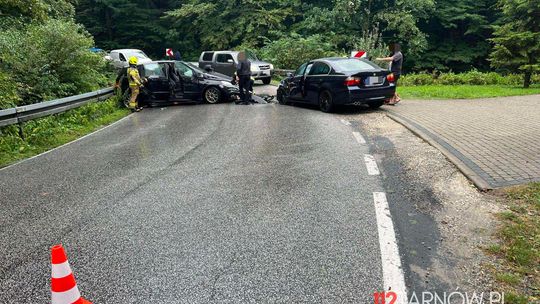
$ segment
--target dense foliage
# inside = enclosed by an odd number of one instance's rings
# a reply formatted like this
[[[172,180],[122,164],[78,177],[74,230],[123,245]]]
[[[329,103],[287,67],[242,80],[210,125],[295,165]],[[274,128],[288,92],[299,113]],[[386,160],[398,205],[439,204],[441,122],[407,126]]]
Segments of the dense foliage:
[[[495,36],[492,40],[495,44],[494,52],[491,54],[492,64],[494,67],[507,69],[513,72],[523,72],[525,76],[524,79],[524,87],[529,87],[533,73],[540,72],[540,0],[500,0],[499,4],[503,13],[501,20],[501,24],[495,27]]]
[[[404,72],[425,71],[448,71],[461,72],[473,69],[488,71],[493,67],[502,72],[523,72],[536,70],[536,64],[506,65],[496,58],[512,55],[520,62],[522,55],[515,52],[502,39],[508,38],[517,47],[522,48],[524,43],[536,43],[536,50],[532,49],[529,53],[538,55],[538,4],[537,0],[312,0],[222,0],[218,1],[198,0],[80,0],[77,9],[77,20],[83,23],[96,38],[98,45],[107,49],[126,47],[139,47],[156,58],[162,58],[166,47],[180,50],[186,60],[196,60],[202,50],[223,49],[250,49],[282,68],[292,68],[308,57],[339,54],[344,55],[355,49],[365,49],[372,57],[389,54],[385,46],[390,42],[400,42],[403,46],[405,55]],[[526,37],[520,36],[524,32],[532,33]],[[494,44],[496,48],[492,54]]]
[[[436,85],[490,85],[513,86],[518,86],[522,84],[523,80],[522,75],[516,74],[509,74],[503,75],[493,72],[489,72],[485,73],[475,70],[465,73],[435,73],[431,74],[423,73],[412,73],[405,75],[400,78],[400,85],[409,86]],[[534,75],[534,82],[540,83],[540,75]]]
[[[15,105],[27,104],[54,98],[68,96],[89,91],[105,84],[107,80],[104,73],[105,63],[101,56],[91,53],[88,49],[95,44],[92,38],[81,25],[76,24],[73,19],[74,15],[74,7],[70,1],[62,0],[32,0],[28,2],[13,0],[0,0],[1,13],[0,18],[0,89],[1,107],[9,107]]]

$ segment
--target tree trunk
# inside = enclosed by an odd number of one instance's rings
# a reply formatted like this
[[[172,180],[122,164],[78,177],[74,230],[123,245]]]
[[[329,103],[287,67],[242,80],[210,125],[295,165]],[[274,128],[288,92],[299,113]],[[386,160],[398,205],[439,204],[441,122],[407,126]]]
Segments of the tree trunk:
[[[526,71],[528,72],[525,72],[524,79],[524,88],[529,88],[531,83],[531,79],[532,73],[530,71]]]

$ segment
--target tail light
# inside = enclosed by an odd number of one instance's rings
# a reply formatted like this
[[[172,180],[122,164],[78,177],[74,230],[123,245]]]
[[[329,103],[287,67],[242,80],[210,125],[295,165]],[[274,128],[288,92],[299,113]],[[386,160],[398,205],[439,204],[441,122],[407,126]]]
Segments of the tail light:
[[[348,86],[359,86],[361,83],[361,78],[357,77],[349,77],[345,79],[345,85]]]
[[[391,73],[386,76],[386,77],[388,81],[388,82],[392,83],[395,82],[395,77],[393,73]]]

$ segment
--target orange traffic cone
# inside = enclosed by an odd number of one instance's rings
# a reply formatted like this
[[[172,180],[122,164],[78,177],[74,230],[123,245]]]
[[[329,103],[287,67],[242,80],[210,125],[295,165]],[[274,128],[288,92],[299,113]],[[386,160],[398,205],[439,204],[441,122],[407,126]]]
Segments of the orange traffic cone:
[[[51,303],[54,304],[93,304],[83,298],[82,298],[71,270],[66,254],[62,245],[56,245],[51,248],[52,275],[51,282]]]

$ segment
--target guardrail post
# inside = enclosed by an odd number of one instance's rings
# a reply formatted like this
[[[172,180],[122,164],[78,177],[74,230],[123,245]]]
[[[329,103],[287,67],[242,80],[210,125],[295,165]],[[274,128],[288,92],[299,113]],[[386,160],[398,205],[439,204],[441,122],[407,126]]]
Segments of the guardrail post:
[[[23,122],[18,121],[20,122],[17,123],[18,127],[18,131],[19,135],[22,140],[25,140],[25,137],[23,127]]]

